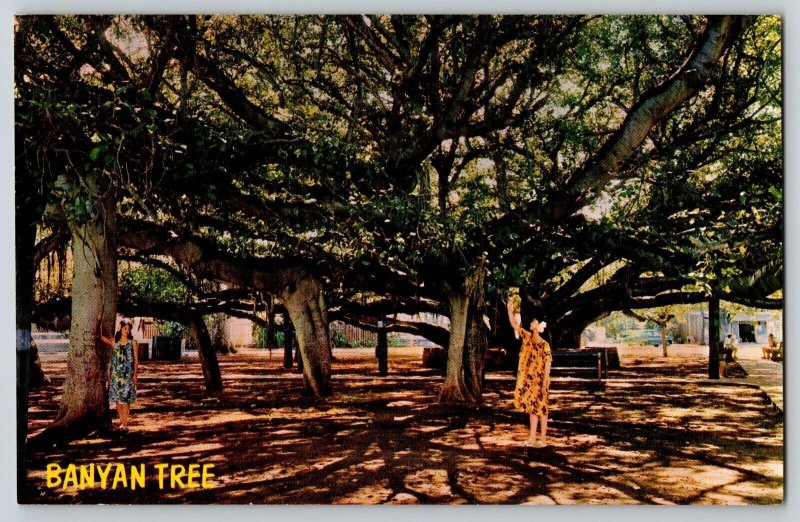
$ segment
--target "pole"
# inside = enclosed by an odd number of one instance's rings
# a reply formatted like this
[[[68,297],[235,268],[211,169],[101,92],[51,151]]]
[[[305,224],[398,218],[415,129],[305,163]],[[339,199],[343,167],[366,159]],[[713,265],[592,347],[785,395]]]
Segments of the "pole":
[[[720,345],[720,310],[718,298],[711,298],[708,305],[709,309],[709,333],[708,337],[709,343],[709,361],[708,374],[710,379],[718,379],[720,376],[719,372],[720,360],[720,355],[719,351]]]
[[[288,312],[283,312],[284,321],[283,325],[284,327],[284,358],[283,367],[290,370],[293,366],[293,338],[294,330],[288,316]]]
[[[386,324],[386,318],[384,313],[382,310],[380,314],[380,319],[378,322],[378,331],[377,338],[376,355],[378,359],[379,371],[379,375],[384,376],[388,374],[388,336]]]

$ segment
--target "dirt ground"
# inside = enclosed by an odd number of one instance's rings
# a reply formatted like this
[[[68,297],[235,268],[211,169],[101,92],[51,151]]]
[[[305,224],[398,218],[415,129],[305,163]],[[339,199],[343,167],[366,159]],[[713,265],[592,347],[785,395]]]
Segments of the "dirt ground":
[[[621,370],[611,372],[604,386],[554,373],[551,391],[550,446],[540,449],[524,448],[528,418],[512,409],[513,375],[495,371],[487,375],[485,402],[480,408],[455,408],[435,404],[442,377],[420,366],[421,348],[390,348],[390,376],[380,378],[372,349],[336,349],[334,368],[334,396],[322,402],[300,398],[301,376],[281,368],[281,351],[243,350],[220,358],[225,391],[212,397],[205,394],[198,359],[189,356],[178,362],[143,362],[130,432],[97,433],[62,446],[29,454],[29,487],[19,498],[26,503],[170,503],[454,504],[475,503],[542,504],[773,504],[782,502],[784,493],[784,425],[759,388],[744,383],[706,380],[706,355],[703,347],[675,346],[666,360],[654,347],[629,347],[620,349]],[[118,487],[47,487],[47,464],[104,466],[108,463],[145,466],[145,488]],[[59,404],[65,366],[65,353],[43,353],[43,367],[53,382],[30,396],[30,434],[52,421]],[[155,464],[214,464],[208,490],[178,482],[173,489],[167,479],[160,490]]]

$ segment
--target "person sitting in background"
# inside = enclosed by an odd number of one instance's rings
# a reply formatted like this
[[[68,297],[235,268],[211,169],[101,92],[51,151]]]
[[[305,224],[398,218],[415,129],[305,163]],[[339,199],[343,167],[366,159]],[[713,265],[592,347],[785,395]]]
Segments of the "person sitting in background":
[[[733,362],[731,351],[723,341],[718,341],[719,363],[719,376],[724,378],[728,376],[727,373],[727,368],[729,363]]]
[[[736,360],[738,349],[735,344],[733,335],[729,333],[726,338],[724,345],[725,349],[730,351],[732,358]]]
[[[763,357],[761,358],[767,359],[771,359],[774,352],[777,348],[778,344],[773,334],[771,332],[768,336],[768,345],[762,348]]]

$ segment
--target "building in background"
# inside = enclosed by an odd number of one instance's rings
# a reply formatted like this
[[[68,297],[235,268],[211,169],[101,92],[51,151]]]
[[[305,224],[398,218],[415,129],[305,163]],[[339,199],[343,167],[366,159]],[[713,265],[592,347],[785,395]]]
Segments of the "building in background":
[[[721,338],[731,332],[740,343],[761,343],[766,344],[768,335],[772,333],[779,341],[783,339],[783,323],[781,314],[769,311],[763,311],[753,314],[740,314],[730,317],[722,313],[720,324],[720,334]],[[695,343],[708,344],[708,328],[709,320],[707,311],[697,311],[687,314],[685,325],[686,330],[685,335]]]

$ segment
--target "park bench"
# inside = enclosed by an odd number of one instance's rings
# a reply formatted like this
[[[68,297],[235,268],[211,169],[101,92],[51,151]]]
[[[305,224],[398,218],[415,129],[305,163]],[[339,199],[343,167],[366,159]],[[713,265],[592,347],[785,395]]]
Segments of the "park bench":
[[[427,347],[423,348],[422,361],[422,366],[426,368],[437,369],[445,369],[447,362],[447,350],[441,347],[436,346],[434,347]],[[485,363],[487,369],[493,369],[502,368],[507,360],[507,351],[501,347],[489,347],[486,352]]]
[[[620,370],[621,366],[619,358],[618,349],[617,345],[601,344],[588,344],[580,349],[580,350],[589,351],[603,351],[607,370]]]
[[[596,378],[599,383],[607,376],[608,363],[607,358],[607,352],[602,350],[584,350],[554,350],[551,368],[572,373],[587,374]]]
[[[181,359],[181,341],[180,337],[170,336],[154,336],[152,339],[152,360],[157,360],[176,361]]]
[[[573,375],[585,375],[595,379],[599,382],[606,378],[609,366],[608,356],[609,351],[605,349],[564,349],[552,351],[553,359],[550,367],[559,373],[563,372]],[[446,367],[447,359],[447,351],[440,347],[427,347],[423,350],[422,361],[423,367],[442,370]],[[507,355],[504,349],[498,348],[489,348],[486,361],[487,367],[500,367],[507,359]]]

